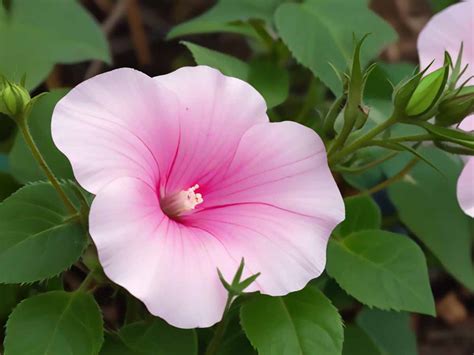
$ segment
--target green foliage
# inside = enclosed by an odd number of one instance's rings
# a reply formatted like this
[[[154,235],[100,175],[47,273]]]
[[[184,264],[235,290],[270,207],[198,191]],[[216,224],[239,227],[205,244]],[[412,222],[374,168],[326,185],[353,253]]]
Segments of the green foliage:
[[[384,355],[378,348],[374,343],[370,337],[359,327],[355,325],[347,325],[344,330],[344,345],[342,355]]]
[[[315,288],[308,286],[304,290],[293,293],[283,297],[273,297],[257,295],[242,306],[241,317],[242,325],[251,343],[261,355],[292,355],[296,354],[307,355],[319,354],[332,355],[340,354],[342,350],[343,332],[341,319],[337,311],[323,294]]]
[[[444,175],[434,174],[432,169],[424,164],[417,164],[403,181],[395,184],[389,188],[389,196],[396,207],[402,221],[428,248],[436,256],[447,271],[470,289],[474,289],[474,272],[471,257],[471,248],[472,222],[469,217],[465,215],[458,205],[456,194],[456,188],[457,180],[462,168],[461,162],[455,157],[449,155],[433,147],[422,148],[421,152],[437,165],[443,169]]]
[[[238,58],[187,42],[182,42],[191,52],[197,64],[210,66],[220,70],[223,74],[235,77],[248,82],[258,90],[264,97],[269,108],[277,105],[283,102],[288,96],[289,84],[288,73],[283,69],[278,67],[274,62],[263,60],[256,60],[248,64]]]
[[[0,72],[13,81],[18,81],[25,73],[27,77],[26,84],[28,88],[33,88],[46,78],[55,63],[74,63],[90,59],[97,59],[109,62],[108,46],[104,35],[97,24],[85,10],[81,7],[77,1],[71,0],[58,1],[54,0],[38,0],[34,1],[22,0],[14,0],[9,12],[0,6],[0,42],[2,46],[0,53]]]
[[[138,322],[126,325],[116,334],[106,335],[106,340],[100,354],[103,355],[167,355],[171,354],[176,355],[197,355],[197,340],[195,331],[191,330],[177,329],[167,324],[161,319],[155,318],[154,320],[145,322],[145,321]]]
[[[405,236],[379,230],[368,230],[354,233],[340,240],[331,238],[328,248],[328,258],[327,271],[330,276],[335,278],[339,285],[348,293],[364,304],[384,309],[404,310],[434,315],[434,302],[429,283],[427,268],[424,254],[416,244]]]
[[[379,350],[381,355],[415,355],[418,353],[416,347],[416,340],[415,335],[411,329],[410,324],[410,319],[407,313],[390,312],[377,310],[364,309],[357,316],[356,322],[363,331],[368,335]]]
[[[192,53],[197,64],[210,66],[219,69],[223,74],[231,76],[247,81],[259,91],[264,97],[269,108],[279,104],[285,100],[288,95],[288,91],[289,83],[288,74],[285,70],[278,67],[272,62],[260,60],[248,64],[234,57],[215,51],[187,42],[183,42]]]
[[[66,94],[66,90],[57,90],[47,94],[40,98],[33,108],[28,121],[31,133],[44,157],[46,161],[58,178],[73,178],[72,170],[68,161],[61,152],[57,149],[52,140],[51,135],[51,118],[54,107],[59,100]],[[11,172],[18,181],[25,183],[45,179],[45,175],[33,157],[21,134],[18,133],[9,156],[9,161]]]
[[[368,9],[367,2],[363,0],[348,1],[344,0],[308,0],[301,4],[287,3],[280,5],[275,14],[275,22],[279,34],[294,56],[301,64],[309,68],[318,77],[337,95],[341,94],[342,86],[330,64],[340,71],[345,71],[351,60],[353,44],[352,39],[354,33],[357,39],[366,34],[371,33],[362,53],[362,65],[366,64],[368,60],[378,55],[384,47],[395,40],[396,36],[394,30],[376,15]]]
[[[345,220],[340,224],[334,232],[334,234],[345,236],[354,232],[371,229],[377,229],[381,227],[381,212],[378,206],[370,196],[357,196],[345,198],[344,203],[345,201],[346,216]]]
[[[16,283],[31,282],[52,277],[71,266],[80,256],[86,244],[86,234],[82,227],[77,220],[70,219],[61,201],[53,187],[48,183],[36,183],[22,188],[0,204],[0,283]],[[68,185],[64,184],[62,188],[69,189]],[[71,197],[75,196],[70,192]]]
[[[79,292],[69,293],[62,291],[53,291],[26,299],[17,306],[9,318],[6,328],[6,336],[4,344],[5,350],[5,355],[17,355],[72,354],[77,355],[98,354],[103,340],[103,329],[101,313],[97,304],[91,295]]]
[[[215,6],[200,16],[176,26],[167,34],[168,39],[175,38],[181,36],[193,34],[215,32],[230,32],[248,35],[255,36],[256,34],[251,27],[243,24],[236,24],[237,21],[244,21],[253,19],[262,20],[268,23],[271,22],[273,13],[278,5],[284,0],[242,0],[238,1],[232,0],[219,0]]]

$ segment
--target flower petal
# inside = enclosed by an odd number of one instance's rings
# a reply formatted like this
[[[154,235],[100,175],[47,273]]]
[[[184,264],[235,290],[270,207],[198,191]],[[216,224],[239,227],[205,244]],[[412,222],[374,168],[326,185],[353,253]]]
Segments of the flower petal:
[[[243,136],[233,161],[222,180],[211,185],[203,195],[204,201],[199,210],[183,218],[183,224],[203,229],[215,235],[236,259],[244,256],[250,273],[262,272],[256,283],[261,292],[273,295],[281,295],[301,288],[310,280],[318,276],[324,268],[327,241],[333,228],[344,219],[344,203],[328,167],[323,143],[311,129],[292,122],[255,125]]]
[[[418,38],[418,49],[421,68],[426,68],[434,59],[435,61],[428,71],[432,71],[442,66],[444,61],[444,50],[448,51],[454,61],[458,56],[461,44],[463,42],[463,65],[470,64],[461,80],[466,79],[474,74],[474,42],[473,38],[474,28],[474,1],[471,0],[462,2],[452,5],[434,16],[428,23],[421,32]]]
[[[160,177],[159,166],[169,166],[178,142],[179,131],[178,114],[178,103],[174,93],[158,85],[153,79],[136,70],[124,68],[104,73],[82,83],[72,90],[56,105],[52,120],[52,134],[55,144],[70,160],[76,177],[80,184],[90,192],[95,193],[103,186],[118,177],[127,176],[138,177],[151,184],[156,183]]]
[[[181,104],[180,119],[180,145],[168,179],[166,189],[172,192],[193,186],[195,184],[205,185],[221,171],[223,166],[229,163],[244,132],[255,124],[268,122],[265,102],[261,95],[251,86],[242,80],[225,76],[215,69],[205,66],[181,68],[172,73],[154,78],[159,84],[175,92]]]
[[[208,233],[195,228],[183,226],[162,214],[155,189],[140,180],[132,178],[122,178],[115,180],[103,188],[93,201],[90,216],[90,234],[97,248],[101,264],[107,276],[116,283],[124,287],[132,294],[144,302],[151,313],[161,317],[171,324],[181,328],[208,327],[219,321],[222,316],[227,296],[227,292],[218,278],[217,267],[221,269],[227,277],[231,277],[237,269],[239,260],[232,259],[219,241]]]
[[[474,217],[474,158],[470,157],[472,158],[468,158],[464,167],[458,180],[457,187],[457,195],[459,203],[461,207],[468,216]]]

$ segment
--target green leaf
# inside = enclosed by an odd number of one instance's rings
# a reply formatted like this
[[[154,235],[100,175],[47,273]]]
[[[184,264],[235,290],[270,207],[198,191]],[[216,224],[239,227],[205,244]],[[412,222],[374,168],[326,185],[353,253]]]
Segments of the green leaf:
[[[58,101],[66,94],[66,90],[57,90],[47,94],[38,101],[34,106],[29,118],[30,131],[45,159],[57,177],[68,179],[73,179],[73,173],[69,162],[63,154],[57,149],[52,140],[51,133],[51,121],[53,109]],[[19,181],[24,183],[41,180],[46,178],[43,172],[33,157],[21,134],[18,132],[13,146],[9,156],[10,169],[15,178]]]
[[[252,19],[260,19],[270,23],[274,12],[276,8],[283,0],[241,0],[237,2],[234,0],[219,0],[215,6],[203,14],[195,18],[175,26],[168,34],[166,38],[170,39],[185,35],[215,32],[231,32],[253,36],[257,36],[252,27],[244,24],[229,24],[230,22],[245,21]]]
[[[0,53],[0,72],[10,79],[18,82],[25,73],[27,88],[34,88],[45,79],[55,63],[74,63],[91,59],[97,59],[109,62],[110,58],[106,38],[97,23],[83,8],[77,1],[71,0],[62,1],[52,0],[14,0],[9,14],[0,6],[0,41],[3,49]]]
[[[31,282],[52,277],[71,266],[80,256],[87,242],[86,233],[78,221],[70,220],[67,212],[55,189],[48,183],[37,183],[23,187],[0,204],[0,283],[14,283]],[[67,185],[62,185],[74,202],[76,197]]]
[[[289,92],[289,76],[287,71],[277,66],[274,62],[266,60],[255,60],[250,62],[248,76],[246,80],[260,92],[264,97],[268,107],[271,108],[282,103],[287,99]]]
[[[311,69],[314,74],[319,77],[338,97],[342,90],[341,83],[332,69],[330,63],[340,71],[345,71],[350,64],[353,45],[353,34],[358,39],[368,33],[372,34],[367,40],[362,53],[362,65],[366,64],[368,60],[377,56],[384,47],[396,39],[395,31],[386,23],[368,8],[367,1],[363,0],[348,1],[344,0],[308,0],[301,4],[285,3],[279,6],[275,14],[275,21],[277,29],[282,39],[289,48],[295,58],[303,65]]]
[[[185,45],[191,52],[196,63],[200,65],[206,65],[220,70],[223,74],[245,80],[248,76],[248,70],[249,72],[248,64],[239,59],[226,54],[203,47],[186,41],[180,42]]]
[[[410,116],[417,116],[429,110],[436,102],[444,90],[448,78],[449,72],[449,68],[445,66],[425,76],[419,83],[411,97],[406,108],[406,113]]]
[[[98,354],[103,340],[103,325],[100,310],[94,299],[91,295],[79,292],[69,293],[62,291],[54,291],[29,298],[20,303],[15,309],[7,322],[5,342],[5,355],[13,355],[78,354]]]
[[[235,57],[188,42],[181,42],[190,50],[197,64],[202,65],[207,65],[216,68],[226,75],[238,78],[247,82],[253,86],[262,94],[266,101],[268,108],[275,106],[283,102],[287,98],[289,89],[289,79],[287,71],[279,67],[274,62],[259,60],[253,61],[249,64]]]
[[[430,287],[425,257],[421,249],[411,240],[404,236],[379,230],[372,230],[354,233],[340,240],[332,238],[329,243],[327,271],[346,292],[365,304],[383,309],[404,310],[434,315],[435,313],[433,296]]]
[[[205,19],[196,18],[180,24],[172,28],[168,33],[166,37],[169,40],[184,36],[190,35],[212,33],[220,32],[225,33],[233,33],[243,35],[252,38],[257,38],[258,34],[250,24],[246,23],[223,23],[215,22],[211,19]]]
[[[370,337],[359,327],[355,325],[347,325],[344,330],[344,345],[342,355],[385,355],[378,348],[374,343]]]
[[[381,225],[381,213],[378,206],[370,196],[357,196],[353,197],[344,198],[346,213],[346,218],[337,228],[334,233],[338,235],[346,236],[354,232],[371,229],[378,229]]]
[[[312,287],[307,287],[303,290],[283,297],[273,297],[261,295],[256,295],[242,306],[241,313],[241,322],[247,336],[260,355],[292,355],[296,354],[307,355],[337,355],[341,354],[342,348],[343,334],[341,318],[336,309],[320,291]]]
[[[171,326],[160,319],[156,318],[150,322],[143,321],[125,325],[117,334],[106,337],[106,341],[100,355],[184,355],[197,355],[197,338],[194,330],[179,329]]]
[[[462,168],[462,164],[459,159],[433,147],[425,147],[420,151],[437,166],[442,168],[444,175],[434,174],[431,168],[424,164],[417,164],[405,178],[404,180],[393,185],[388,190],[390,198],[394,204],[402,221],[430,250],[439,260],[449,273],[469,288],[474,291],[474,273],[471,256],[471,219],[465,215],[458,205],[456,193],[457,180]]]
[[[367,333],[383,355],[414,355],[418,354],[416,347],[416,338],[414,333],[410,328],[410,319],[409,314],[405,313],[390,312],[377,310],[363,309],[358,315],[356,319],[357,324]]]

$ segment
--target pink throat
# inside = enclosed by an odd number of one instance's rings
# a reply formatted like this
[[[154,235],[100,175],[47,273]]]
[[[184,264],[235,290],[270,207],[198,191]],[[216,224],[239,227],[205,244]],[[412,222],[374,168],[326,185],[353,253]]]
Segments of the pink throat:
[[[187,213],[195,209],[197,205],[201,204],[203,202],[203,198],[201,194],[196,192],[197,189],[199,189],[199,185],[197,184],[192,187],[188,189],[172,194],[168,196],[164,196],[160,201],[160,205],[164,213],[171,218],[175,218]]]

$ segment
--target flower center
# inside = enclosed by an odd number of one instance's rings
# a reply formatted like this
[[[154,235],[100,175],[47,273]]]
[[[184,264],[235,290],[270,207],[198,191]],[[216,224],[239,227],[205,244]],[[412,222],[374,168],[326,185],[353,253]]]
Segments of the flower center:
[[[181,191],[168,196],[163,197],[160,202],[163,212],[171,218],[180,216],[182,214],[192,210],[199,204],[203,202],[202,194],[194,192],[199,188],[198,183],[192,187],[186,190]]]

